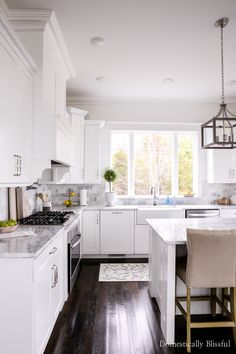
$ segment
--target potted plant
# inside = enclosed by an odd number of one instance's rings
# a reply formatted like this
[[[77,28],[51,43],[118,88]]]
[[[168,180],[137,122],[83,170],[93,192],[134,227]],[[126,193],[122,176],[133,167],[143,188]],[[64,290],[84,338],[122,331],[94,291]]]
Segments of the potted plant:
[[[115,181],[117,177],[116,172],[112,169],[107,169],[104,173],[103,177],[105,180],[105,181],[109,183],[109,192],[106,192],[105,195],[105,200],[107,204],[107,206],[114,206],[116,198],[116,193],[112,191],[112,182],[114,182]]]

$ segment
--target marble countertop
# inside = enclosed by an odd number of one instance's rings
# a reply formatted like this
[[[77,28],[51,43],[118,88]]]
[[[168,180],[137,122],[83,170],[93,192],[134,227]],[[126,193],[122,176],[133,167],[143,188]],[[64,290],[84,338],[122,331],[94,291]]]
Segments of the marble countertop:
[[[218,219],[207,218],[203,219],[147,219],[147,222],[150,226],[163,241],[168,244],[186,244],[186,228],[201,229],[213,230],[224,229],[236,229],[236,220],[231,218],[225,219]]]
[[[39,225],[35,226],[31,225],[20,225],[17,230],[17,233],[22,232],[26,236],[18,237],[14,237],[9,234],[9,237],[2,239],[0,237],[0,258],[34,258],[38,257],[41,252],[46,248],[63,229],[67,229],[74,225],[80,217],[80,213],[76,213],[63,225]]]
[[[0,239],[0,258],[36,258],[48,245],[57,235],[64,227],[64,226],[31,226],[20,225],[17,231],[24,231],[24,233],[29,235],[21,237],[9,237],[5,239]]]

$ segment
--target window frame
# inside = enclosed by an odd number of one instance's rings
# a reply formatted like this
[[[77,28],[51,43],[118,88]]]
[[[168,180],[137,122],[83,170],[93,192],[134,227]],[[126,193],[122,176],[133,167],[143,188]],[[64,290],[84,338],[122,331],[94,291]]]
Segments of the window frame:
[[[118,195],[119,198],[143,198],[143,199],[151,197],[151,190],[149,195],[140,195],[134,194],[134,153],[135,155],[134,146],[134,135],[137,134],[168,135],[172,137],[171,141],[172,149],[171,163],[172,179],[172,186],[171,195],[177,197],[183,197],[183,195],[178,193],[178,135],[188,135],[192,136],[193,140],[193,193],[195,197],[198,196],[199,188],[199,174],[198,165],[199,153],[198,149],[199,141],[199,132],[196,130],[157,130],[159,129],[152,130],[148,130],[124,129],[110,129],[110,147],[112,143],[112,134],[129,134],[128,161],[128,195]],[[112,165],[112,149],[110,148],[109,159],[111,167]],[[160,198],[165,198],[167,195],[161,195]]]

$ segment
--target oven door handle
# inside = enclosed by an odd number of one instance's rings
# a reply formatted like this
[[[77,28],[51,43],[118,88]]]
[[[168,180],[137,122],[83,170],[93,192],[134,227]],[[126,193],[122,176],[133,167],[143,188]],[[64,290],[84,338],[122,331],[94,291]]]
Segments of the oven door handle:
[[[71,244],[71,248],[74,249],[80,242],[80,238],[78,241],[73,244]]]

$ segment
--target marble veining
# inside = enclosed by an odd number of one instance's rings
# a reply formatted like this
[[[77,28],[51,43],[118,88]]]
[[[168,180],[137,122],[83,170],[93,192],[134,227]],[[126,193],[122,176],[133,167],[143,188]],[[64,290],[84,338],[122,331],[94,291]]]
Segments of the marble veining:
[[[44,249],[57,235],[64,227],[60,225],[58,226],[26,226],[20,225],[18,229],[20,232],[20,230],[28,232],[30,234],[35,234],[33,237],[32,235],[28,236],[15,238],[10,237],[6,239],[0,239],[0,258],[34,258],[38,256]]]
[[[185,244],[187,240],[186,233],[187,228],[199,229],[212,230],[229,230],[236,229],[236,220],[232,218],[230,219],[219,219],[211,218],[199,219],[147,219],[147,222],[154,231],[165,243],[170,244]]]

